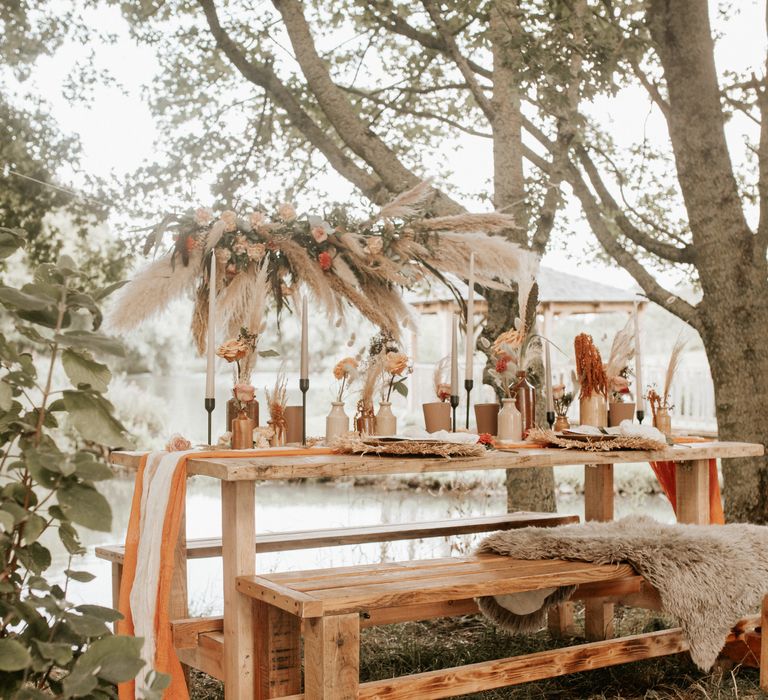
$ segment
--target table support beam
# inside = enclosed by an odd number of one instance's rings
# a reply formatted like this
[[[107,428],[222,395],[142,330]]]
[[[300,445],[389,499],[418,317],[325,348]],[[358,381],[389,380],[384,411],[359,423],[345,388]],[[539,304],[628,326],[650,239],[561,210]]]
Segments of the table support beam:
[[[676,474],[676,510],[678,523],[709,524],[710,520],[709,513],[709,459],[686,462],[679,462],[675,464]]]
[[[609,464],[602,465],[585,465],[584,491],[585,497],[585,521],[609,521],[613,519],[614,511],[614,488],[613,465]],[[585,635],[588,641],[597,641],[611,638],[614,634],[614,605],[598,598],[585,601]]]

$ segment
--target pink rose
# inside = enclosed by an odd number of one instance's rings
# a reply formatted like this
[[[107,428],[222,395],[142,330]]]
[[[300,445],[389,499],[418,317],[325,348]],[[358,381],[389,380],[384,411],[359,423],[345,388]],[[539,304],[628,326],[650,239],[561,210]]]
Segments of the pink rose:
[[[247,239],[242,235],[238,235],[235,239],[233,246],[233,252],[237,255],[241,255],[247,253]]]
[[[323,227],[317,226],[312,228],[310,233],[314,239],[317,243],[322,243],[328,239],[328,235],[326,231]]]
[[[250,243],[246,245],[246,252],[249,259],[256,262],[260,261],[264,257],[266,250],[264,244],[260,243]]]
[[[255,228],[257,228],[265,223],[265,216],[263,212],[257,211],[253,211],[250,215],[249,219],[251,224]]]
[[[191,449],[191,442],[178,433],[174,433],[171,437],[165,447],[166,450],[170,452],[181,451],[185,451]]]
[[[251,384],[239,383],[234,386],[234,395],[237,400],[242,403],[247,403],[253,401],[255,397],[255,389]]]
[[[279,218],[287,222],[291,221],[296,218],[296,211],[293,205],[289,203],[284,203],[278,206],[277,213]]]
[[[195,210],[194,215],[194,219],[195,223],[199,226],[205,226],[210,223],[213,218],[213,214],[211,210],[212,209],[200,207]]]
[[[233,232],[237,230],[237,214],[233,211],[229,210],[223,212],[220,217],[220,220],[224,222],[226,232]]]
[[[562,399],[565,393],[565,384],[552,385],[552,396],[554,400]]]
[[[618,393],[627,393],[629,386],[629,381],[625,377],[619,376],[611,377],[609,381],[611,391]]]

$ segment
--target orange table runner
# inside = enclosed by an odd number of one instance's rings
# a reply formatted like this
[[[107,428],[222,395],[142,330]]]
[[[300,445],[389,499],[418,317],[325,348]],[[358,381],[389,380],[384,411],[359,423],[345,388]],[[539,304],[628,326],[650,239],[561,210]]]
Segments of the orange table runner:
[[[282,457],[333,454],[333,450],[325,448],[301,449],[259,450],[222,450],[180,453],[174,471],[164,519],[160,556],[160,565],[154,623],[155,639],[155,658],[154,671],[171,676],[171,682],[163,696],[165,700],[188,700],[189,696],[183,672],[174,649],[168,608],[173,575],[174,553],[185,503],[186,487],[186,467],[188,459],[234,458],[276,456]],[[142,457],[136,478],[126,539],[123,572],[119,597],[119,610],[125,618],[117,623],[117,634],[134,636],[134,621],[130,602],[137,566],[137,555],[141,534],[140,529],[142,496],[144,488],[144,474],[149,454]],[[135,700],[135,682],[119,684],[119,700]]]

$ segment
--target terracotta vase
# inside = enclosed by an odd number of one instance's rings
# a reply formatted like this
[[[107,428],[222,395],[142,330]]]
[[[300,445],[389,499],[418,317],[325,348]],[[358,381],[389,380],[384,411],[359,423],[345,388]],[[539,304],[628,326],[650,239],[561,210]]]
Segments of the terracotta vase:
[[[426,431],[431,433],[443,430],[447,431],[451,431],[451,409],[450,405],[447,401],[441,402],[422,403]]]
[[[359,402],[357,408],[357,412],[355,416],[355,422],[354,429],[362,436],[369,436],[375,434],[375,415],[373,410],[373,406],[367,407],[363,407],[362,402]]]
[[[535,407],[536,397],[535,387],[529,382],[525,371],[519,371],[517,374],[518,379],[511,390],[515,397],[516,406],[521,415],[522,427],[522,434],[523,438],[527,437],[528,433],[535,425]]]
[[[391,409],[391,402],[387,401],[381,401],[378,413],[375,418],[375,434],[378,436],[388,436],[395,435],[397,431],[397,420]]]
[[[515,399],[505,397],[502,401],[502,407],[498,415],[497,439],[507,441],[520,441],[522,438],[522,418],[515,404]]]
[[[670,437],[672,433],[671,416],[668,410],[661,407],[657,412],[654,418],[654,426],[668,437]]]
[[[627,420],[633,422],[635,410],[635,402],[610,402],[609,406],[608,425],[612,427],[620,425],[622,421]]]
[[[350,421],[344,410],[344,403],[339,401],[334,401],[330,412],[326,418],[326,430],[325,441],[327,444],[334,439],[345,435],[349,430]]]
[[[249,449],[253,447],[253,432],[256,426],[253,421],[244,410],[241,410],[231,424],[232,435],[231,436],[231,447],[234,449]]]
[[[231,430],[232,421],[237,417],[240,410],[239,403],[234,398],[227,400],[226,409],[226,425],[228,430]],[[259,405],[258,401],[254,399],[254,400],[245,404],[244,407],[247,417],[254,421],[254,426],[259,427]]]
[[[567,416],[562,415],[557,415],[555,421],[553,428],[554,432],[560,432],[566,430],[570,428],[570,424]]]
[[[607,423],[607,405],[606,398],[598,393],[587,397],[581,398],[579,403],[580,411],[580,425],[589,425],[597,427],[606,427]]]
[[[495,403],[480,403],[474,405],[477,429],[478,434],[482,434],[486,433],[492,435],[496,435],[498,431],[498,414],[500,409],[499,404]]]
[[[285,443],[288,444],[302,443],[303,407],[300,405],[293,405],[291,406],[286,406],[285,411],[286,426],[285,431]]]

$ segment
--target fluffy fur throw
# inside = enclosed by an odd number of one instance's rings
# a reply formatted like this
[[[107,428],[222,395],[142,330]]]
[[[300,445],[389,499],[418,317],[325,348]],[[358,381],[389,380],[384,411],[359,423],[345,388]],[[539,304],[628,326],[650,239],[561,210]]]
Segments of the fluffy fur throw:
[[[712,526],[662,524],[643,516],[632,516],[617,521],[602,523],[596,522],[550,528],[533,527],[496,533],[481,541],[478,553],[495,553],[525,560],[558,559],[586,561],[598,564],[627,562],[659,591],[663,609],[677,619],[690,646],[691,657],[699,668],[707,670],[712,667],[732,627],[742,616],[755,610],[768,590],[768,527],[743,524]],[[547,608],[568,598],[573,592],[573,586],[557,590],[546,599],[541,609],[529,615],[518,616],[501,606],[493,596],[477,600],[481,611],[494,621],[510,631],[519,632],[537,629],[543,624]]]

